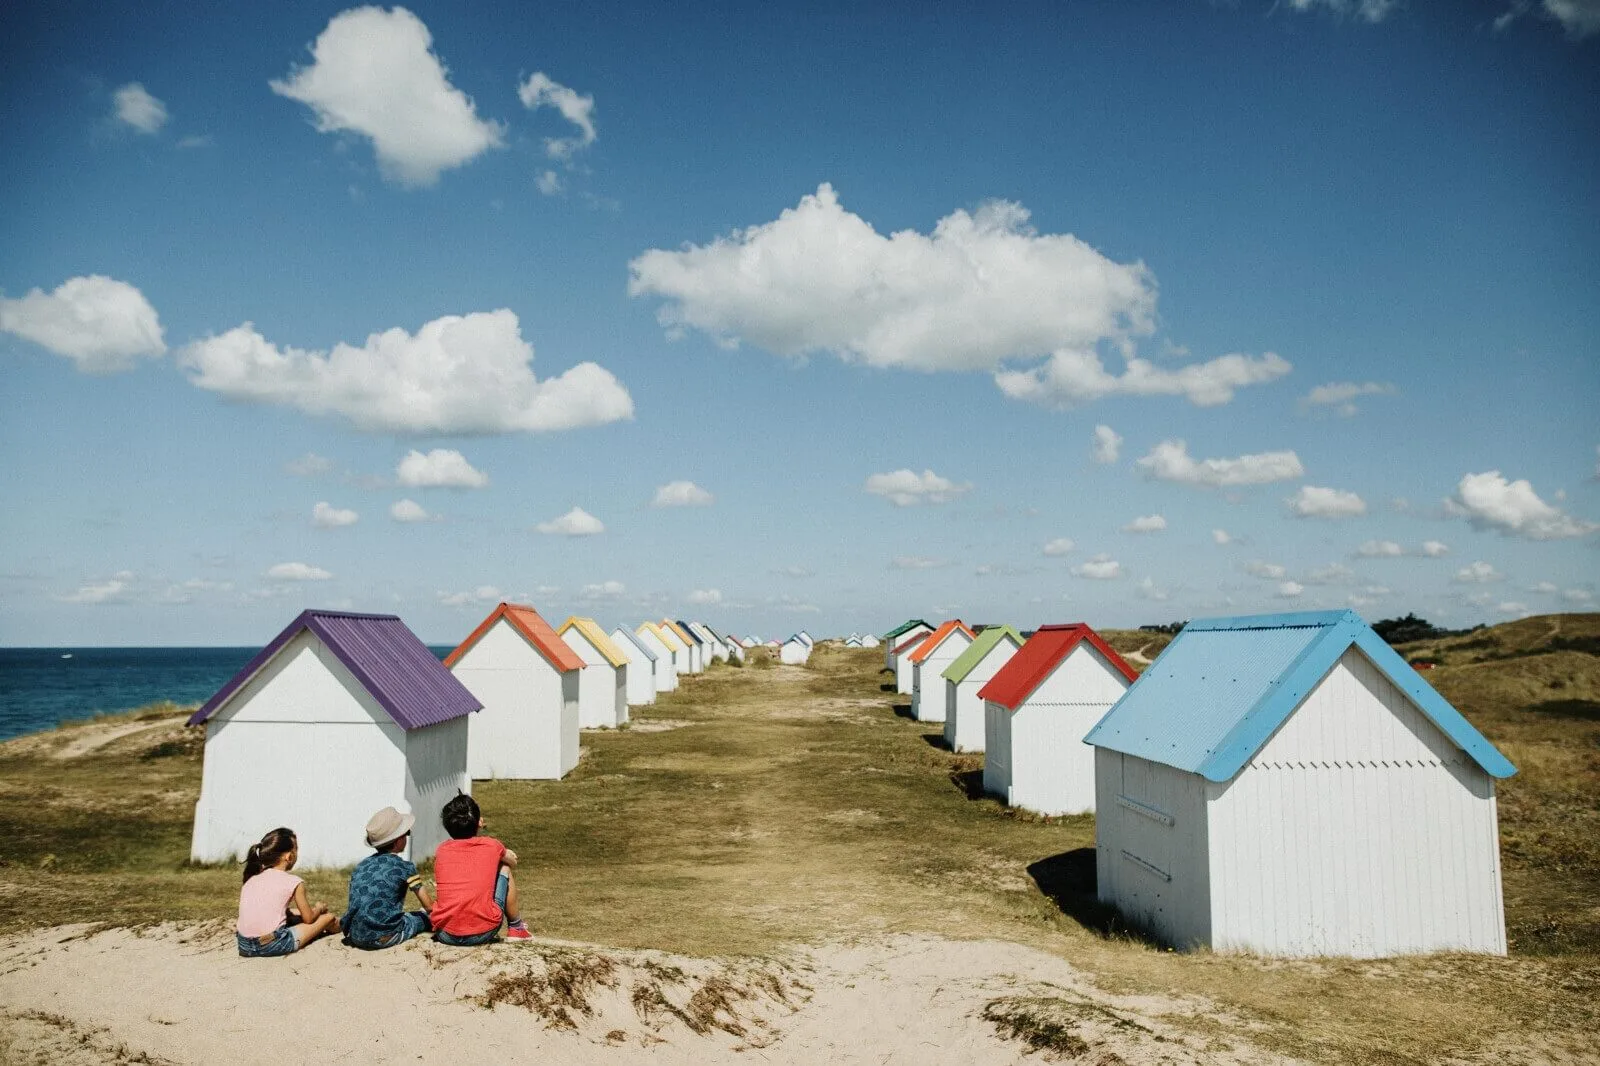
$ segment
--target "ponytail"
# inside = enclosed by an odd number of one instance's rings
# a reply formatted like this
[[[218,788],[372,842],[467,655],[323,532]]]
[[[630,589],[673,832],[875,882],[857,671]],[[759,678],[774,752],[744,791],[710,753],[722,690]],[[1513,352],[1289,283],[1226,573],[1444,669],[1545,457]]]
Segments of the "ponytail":
[[[253,877],[264,870],[273,867],[286,854],[295,849],[297,842],[296,834],[285,826],[270,831],[256,844],[251,845],[246,854],[242,879],[247,882]]]

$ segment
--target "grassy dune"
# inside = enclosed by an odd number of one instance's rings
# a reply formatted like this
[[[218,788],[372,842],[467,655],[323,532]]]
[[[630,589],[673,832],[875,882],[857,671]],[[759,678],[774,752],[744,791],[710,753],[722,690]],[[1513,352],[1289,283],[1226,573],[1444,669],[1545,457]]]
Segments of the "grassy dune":
[[[584,733],[584,760],[564,782],[481,782],[476,790],[493,832],[518,848],[524,913],[543,935],[702,955],[767,955],[790,943],[905,931],[1020,941],[1068,958],[1111,991],[1176,993],[1213,1002],[1204,1033],[1221,1047],[1236,1038],[1319,1062],[1430,1062],[1461,1055],[1496,1061],[1593,1050],[1600,1012],[1600,663],[1600,615],[1538,618],[1404,651],[1443,663],[1429,678],[1519,765],[1521,773],[1502,784],[1500,804],[1511,959],[1441,956],[1362,963],[1334,960],[1279,961],[1169,952],[1124,934],[1092,898],[1093,818],[1035,819],[975,795],[981,758],[944,751],[936,727],[907,719],[903,698],[885,690],[881,650],[818,649],[810,666],[718,667],[647,709],[625,731]],[[199,780],[199,748],[169,708],[0,744],[0,931],[75,921],[126,923],[231,915],[236,904],[237,870],[187,866],[188,828]],[[1048,1029],[1066,1004],[1006,1005],[1012,1029]],[[1153,658],[1168,639],[1156,634],[1113,633],[1116,647]],[[311,874],[312,895],[343,904],[344,876]]]

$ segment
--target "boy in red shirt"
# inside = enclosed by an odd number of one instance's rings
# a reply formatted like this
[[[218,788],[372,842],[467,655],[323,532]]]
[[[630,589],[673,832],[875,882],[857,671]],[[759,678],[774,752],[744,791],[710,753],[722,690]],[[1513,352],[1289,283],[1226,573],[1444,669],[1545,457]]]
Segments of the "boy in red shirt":
[[[454,946],[477,946],[495,941],[503,918],[507,921],[506,940],[531,940],[531,934],[518,914],[517,895],[511,869],[518,863],[516,854],[495,838],[477,835],[485,825],[479,806],[471,796],[460,793],[445,805],[440,817],[451,838],[439,844],[434,858],[435,900],[430,916],[437,941]]]

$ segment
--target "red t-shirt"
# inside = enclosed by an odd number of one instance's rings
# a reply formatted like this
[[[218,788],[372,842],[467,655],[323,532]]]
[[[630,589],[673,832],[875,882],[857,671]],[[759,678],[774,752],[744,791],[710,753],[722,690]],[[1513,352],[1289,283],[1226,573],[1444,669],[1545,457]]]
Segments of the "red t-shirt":
[[[502,912],[493,899],[498,870],[506,849],[503,843],[492,837],[478,836],[464,839],[447,839],[438,845],[434,858],[435,903],[429,914],[433,928],[460,937],[477,935],[500,927]]]

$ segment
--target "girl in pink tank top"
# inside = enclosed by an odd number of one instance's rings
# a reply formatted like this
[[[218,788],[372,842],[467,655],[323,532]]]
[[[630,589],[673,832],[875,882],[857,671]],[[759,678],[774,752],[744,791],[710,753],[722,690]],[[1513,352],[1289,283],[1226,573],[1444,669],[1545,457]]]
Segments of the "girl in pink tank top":
[[[269,832],[247,851],[236,932],[239,954],[244,957],[272,957],[290,954],[319,936],[339,930],[339,920],[320,902],[313,905],[308,901],[303,880],[289,873],[298,858],[297,838],[291,829],[280,827]]]

